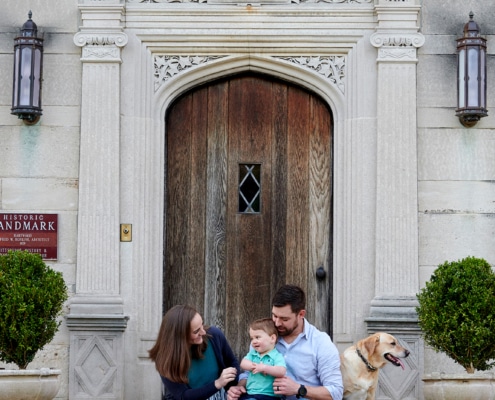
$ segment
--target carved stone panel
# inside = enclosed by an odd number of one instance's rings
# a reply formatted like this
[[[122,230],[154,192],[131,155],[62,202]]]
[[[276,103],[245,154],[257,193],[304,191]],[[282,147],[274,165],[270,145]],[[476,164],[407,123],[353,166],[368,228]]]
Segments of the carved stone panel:
[[[71,333],[71,353],[70,378],[73,383],[70,388],[70,398],[75,400],[80,399],[122,399],[122,392],[123,336],[123,332],[112,332],[76,331]]]

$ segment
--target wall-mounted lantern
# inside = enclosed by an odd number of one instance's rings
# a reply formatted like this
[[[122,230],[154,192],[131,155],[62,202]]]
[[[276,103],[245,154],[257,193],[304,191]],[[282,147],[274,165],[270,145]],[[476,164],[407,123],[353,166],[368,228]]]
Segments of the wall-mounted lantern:
[[[13,96],[11,114],[17,115],[21,119],[27,124],[35,124],[39,119],[42,114],[41,103],[41,89],[42,75],[43,53],[43,38],[38,36],[38,32],[37,25],[31,20],[32,12],[29,11],[28,16],[29,18],[22,27],[20,36],[16,37],[14,41],[14,63]]]
[[[458,107],[455,112],[463,126],[472,127],[483,117],[487,116],[486,101],[486,92],[487,88],[486,79],[486,40],[480,36],[480,30],[478,25],[473,19],[474,14],[471,11],[469,15],[470,19],[464,26],[464,37],[457,39],[458,67]]]

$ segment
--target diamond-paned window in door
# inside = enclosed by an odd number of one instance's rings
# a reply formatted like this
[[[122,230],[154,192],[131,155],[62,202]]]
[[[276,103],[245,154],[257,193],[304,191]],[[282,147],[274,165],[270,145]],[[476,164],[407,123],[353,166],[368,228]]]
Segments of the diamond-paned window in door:
[[[238,210],[240,213],[251,214],[256,214],[261,212],[261,203],[260,199],[261,189],[261,164],[239,164],[239,206]]]

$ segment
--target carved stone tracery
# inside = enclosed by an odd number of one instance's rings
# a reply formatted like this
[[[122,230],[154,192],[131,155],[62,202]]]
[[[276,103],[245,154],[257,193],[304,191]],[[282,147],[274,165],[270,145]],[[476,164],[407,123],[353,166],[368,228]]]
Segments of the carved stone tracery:
[[[324,76],[328,80],[339,89],[341,93],[345,93],[345,80],[346,58],[344,55],[336,56],[272,56],[272,58],[293,64],[299,67],[305,68]],[[197,66],[215,61],[228,56],[224,55],[214,55],[206,56],[196,55],[192,56],[172,55],[155,55],[153,60],[154,66],[154,88],[156,92],[165,82],[184,71]]]
[[[333,84],[343,93],[345,92],[345,80],[346,56],[275,56],[273,58],[280,59],[314,71],[323,76]]]
[[[165,82],[171,78],[185,70],[189,69],[193,67],[213,61],[227,56],[214,55],[212,56],[202,56],[198,55],[190,56],[168,55],[154,55],[154,82],[155,92]]]

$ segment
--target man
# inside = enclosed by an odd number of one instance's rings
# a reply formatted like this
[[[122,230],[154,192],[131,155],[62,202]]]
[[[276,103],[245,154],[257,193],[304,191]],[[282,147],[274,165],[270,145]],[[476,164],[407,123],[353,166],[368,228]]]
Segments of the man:
[[[313,400],[341,400],[343,395],[343,387],[338,350],[326,333],[320,331],[305,319],[306,307],[305,293],[300,287],[293,285],[284,285],[275,294],[272,301],[272,318],[278,330],[279,338],[276,347],[284,356],[287,366],[287,375],[274,380],[273,387],[275,395],[282,395],[292,400],[296,398],[305,398]],[[239,385],[230,388],[228,392],[228,400],[237,400],[242,394],[246,393],[245,384],[245,376],[241,373]]]

